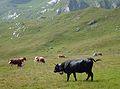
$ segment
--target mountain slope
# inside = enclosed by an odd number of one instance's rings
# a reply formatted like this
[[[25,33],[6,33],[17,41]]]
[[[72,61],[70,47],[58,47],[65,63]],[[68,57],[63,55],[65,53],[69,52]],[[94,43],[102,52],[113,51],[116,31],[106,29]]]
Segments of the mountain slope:
[[[61,54],[61,53],[69,55],[74,54],[72,55],[81,54],[90,54],[94,52],[99,51],[107,54],[111,53],[115,54],[120,52],[120,25],[120,20],[119,16],[120,12],[120,9],[110,10],[101,9],[95,8],[88,8],[88,9],[81,11],[72,12],[67,14],[62,14],[59,16],[53,18],[49,18],[41,21],[36,21],[32,20],[24,21],[23,20],[24,24],[21,24],[22,22],[18,25],[16,25],[21,27],[24,26],[27,28],[23,31],[22,29],[18,31],[19,35],[18,37],[13,34],[15,30],[14,23],[2,23],[0,27],[0,43],[1,41],[0,47],[0,51],[1,57],[5,58],[4,57],[25,55],[29,56],[42,54],[43,55]]]
[[[62,13],[67,12],[84,9],[91,7],[105,8],[109,9],[114,8],[119,8],[120,6],[120,0],[91,0],[93,1],[87,0],[1,0],[0,3],[0,19],[3,21],[14,21],[16,19],[27,19],[25,18],[32,19],[41,20],[41,19],[53,16],[58,15]]]

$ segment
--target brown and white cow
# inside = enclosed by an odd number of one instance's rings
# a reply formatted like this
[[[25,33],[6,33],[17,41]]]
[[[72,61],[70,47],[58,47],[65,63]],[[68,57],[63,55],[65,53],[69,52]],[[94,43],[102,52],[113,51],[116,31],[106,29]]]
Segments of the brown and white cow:
[[[40,57],[36,56],[34,60],[36,62],[41,63],[45,63],[45,58],[44,57]]]
[[[93,53],[93,56],[100,56],[104,55],[100,52],[96,53]]]
[[[19,58],[11,58],[8,63],[9,64],[13,65],[17,65],[17,67],[22,67],[24,62],[26,61],[26,57],[21,57]]]

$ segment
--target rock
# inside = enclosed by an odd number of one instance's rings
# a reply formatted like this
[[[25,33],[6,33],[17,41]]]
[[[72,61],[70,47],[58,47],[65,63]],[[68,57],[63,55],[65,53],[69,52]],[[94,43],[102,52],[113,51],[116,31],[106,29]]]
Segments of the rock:
[[[80,28],[78,26],[75,30],[75,32],[79,32],[80,30]]]
[[[96,20],[92,20],[88,22],[88,25],[92,25],[98,22]]]

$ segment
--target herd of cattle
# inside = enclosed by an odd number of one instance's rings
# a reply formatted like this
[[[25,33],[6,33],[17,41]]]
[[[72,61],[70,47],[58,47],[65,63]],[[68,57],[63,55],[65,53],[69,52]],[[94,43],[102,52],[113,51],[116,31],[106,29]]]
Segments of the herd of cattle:
[[[8,63],[9,64],[13,65],[17,65],[17,67],[22,67],[24,62],[27,60],[26,57],[21,57],[19,58],[11,58]],[[45,58],[44,57],[40,57],[36,56],[34,60],[34,62],[43,63],[45,63]]]
[[[77,81],[76,74],[77,73],[84,73],[84,72],[89,76],[85,79],[88,80],[91,76],[91,82],[93,79],[93,74],[92,70],[93,64],[94,62],[101,61],[101,59],[98,59],[96,60],[92,58],[84,58],[86,59],[71,60],[67,60],[62,63],[58,64],[55,64],[54,73],[58,73],[61,74],[66,73],[67,75],[67,81],[69,81],[69,78],[71,74],[73,74],[75,79],[75,81]],[[21,57],[19,58],[13,58],[9,60],[8,64],[15,65],[17,65],[17,67],[22,67],[25,61],[27,60],[26,57]],[[36,56],[34,59],[34,62],[40,63],[44,63],[46,62],[45,57],[40,57]],[[97,53],[95,54],[94,52],[93,56],[98,56],[98,55],[102,56],[102,53],[97,54]],[[60,58],[66,58],[66,56],[62,55],[57,56]]]
[[[27,60],[26,57],[21,57],[19,58],[11,58],[8,63],[9,64],[13,65],[17,65],[17,67],[22,67],[24,62]],[[45,63],[45,57],[39,56],[41,57],[37,56],[34,58],[34,62],[41,63]],[[59,55],[58,58],[66,58],[66,56],[64,55]]]

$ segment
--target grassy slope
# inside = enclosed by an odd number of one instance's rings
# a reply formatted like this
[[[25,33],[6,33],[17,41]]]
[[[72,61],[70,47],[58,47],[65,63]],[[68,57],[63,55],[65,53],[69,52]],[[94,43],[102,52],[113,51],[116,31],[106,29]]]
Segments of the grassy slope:
[[[49,18],[43,21],[38,22],[32,21],[23,21],[28,28],[19,39],[16,38],[12,40],[9,40],[7,39],[10,39],[12,35],[13,30],[8,30],[9,26],[7,28],[1,27],[1,29],[0,31],[3,31],[3,29],[7,30],[8,31],[4,31],[6,32],[0,33],[7,36],[6,39],[3,35],[0,40],[5,42],[1,42],[1,46],[0,46],[2,50],[0,52],[2,51],[1,55],[2,54],[6,54],[10,56],[18,55],[22,54],[25,55],[40,54],[38,53],[47,54],[55,54],[59,53],[72,54],[78,53],[77,54],[87,53],[87,54],[95,52],[93,51],[98,51],[110,53],[119,53],[120,49],[119,38],[119,31],[120,33],[119,26],[120,25],[119,22],[120,21],[119,14],[119,9],[113,10],[108,10],[100,9],[92,8],[94,9],[89,9],[84,11],[72,12],[69,14],[62,14],[61,16],[52,18],[53,19]],[[94,27],[89,26],[88,23],[92,20],[96,20],[97,22]],[[80,32],[76,32],[77,27],[78,28],[80,28]],[[6,40],[8,40],[8,41],[6,43]],[[8,24],[6,23],[5,23],[6,25]],[[12,47],[12,51],[11,49]]]
[[[34,21],[23,21],[28,28],[22,35],[20,38],[15,38],[12,40],[10,40],[13,30],[8,30],[9,27],[13,25],[14,24],[3,23],[1,24],[0,29],[0,36],[1,34],[0,41],[0,77],[0,89],[37,89],[35,88],[42,89],[97,89],[117,89],[120,87],[119,84],[120,73],[119,68],[120,68],[119,64],[120,64],[119,60],[120,56],[119,57],[120,47],[120,32],[119,25],[120,19],[119,17],[120,11],[119,9],[113,10],[108,10],[92,8],[93,9],[89,9],[82,11],[72,12],[68,14],[63,14],[58,17],[50,18],[43,21],[38,22]],[[66,79],[66,75],[60,76],[56,74],[53,73],[54,66],[53,63],[58,63],[62,62],[67,59],[73,59],[86,57],[90,57],[91,55],[94,51],[99,51],[103,52],[104,55],[101,57],[94,57],[96,58],[100,58],[104,61],[102,62],[96,63],[93,70],[95,75],[95,79],[94,82],[87,81],[89,82],[84,81],[85,77],[86,79],[86,74],[79,74],[77,75],[78,79],[77,83],[73,81],[73,76],[71,76],[71,80],[67,84]],[[18,57],[20,56],[25,56],[29,59],[28,60],[22,69],[17,69],[14,65],[12,68],[7,64],[7,60],[12,57]],[[43,64],[34,64],[32,60],[36,55],[41,55],[46,56],[47,63],[45,65]],[[95,27],[90,27],[87,23],[93,19],[97,21],[97,26]],[[68,56],[66,57],[68,58],[59,60],[57,57],[58,54],[64,54]],[[80,32],[75,32],[76,28],[80,28]],[[79,55],[81,54],[91,54],[89,55]],[[108,54],[110,55],[105,55]]]

